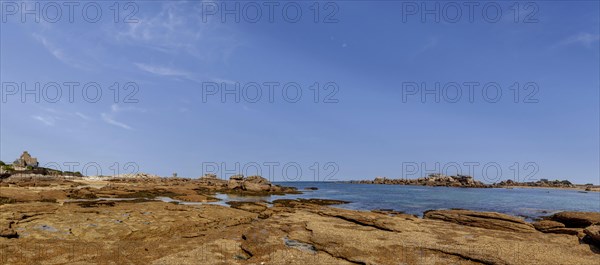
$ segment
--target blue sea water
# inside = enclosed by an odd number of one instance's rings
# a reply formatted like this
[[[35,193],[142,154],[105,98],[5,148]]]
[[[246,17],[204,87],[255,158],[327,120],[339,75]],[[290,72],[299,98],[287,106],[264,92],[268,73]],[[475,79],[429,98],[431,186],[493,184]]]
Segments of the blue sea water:
[[[518,216],[522,216],[530,220],[562,211],[589,211],[600,212],[600,192],[594,192],[582,193],[574,190],[519,188],[510,189],[498,188],[484,189],[416,186],[336,183],[338,182],[281,182],[277,185],[296,187],[304,193],[297,195],[271,196],[263,199],[270,201],[283,198],[313,198],[332,199],[349,201],[352,203],[336,206],[342,208],[358,210],[391,209],[421,216],[424,211],[434,209],[446,209],[457,208],[484,211],[493,211]],[[307,187],[318,187],[316,191],[303,190]],[[238,200],[241,198],[226,198],[233,200]]]

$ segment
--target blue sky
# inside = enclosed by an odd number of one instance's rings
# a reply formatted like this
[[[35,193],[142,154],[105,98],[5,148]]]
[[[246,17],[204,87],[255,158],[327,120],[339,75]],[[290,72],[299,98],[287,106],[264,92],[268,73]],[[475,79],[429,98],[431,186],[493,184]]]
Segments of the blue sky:
[[[107,175],[115,171],[115,162],[121,173],[134,170],[168,176],[175,172],[180,176],[197,177],[207,172],[207,165],[218,165],[220,175],[237,170],[250,175],[257,167],[272,180],[327,180],[371,179],[376,176],[415,177],[438,171],[454,174],[458,165],[462,173],[475,163],[472,176],[490,182],[502,180],[569,179],[577,183],[599,183],[600,11],[598,1],[541,1],[532,6],[520,5],[516,22],[513,2],[497,2],[503,15],[493,22],[476,7],[472,22],[464,15],[454,24],[443,13],[438,24],[432,16],[408,15],[404,2],[370,1],[333,2],[333,6],[319,5],[318,23],[314,23],[314,1],[297,2],[303,13],[297,23],[289,23],[276,7],[272,23],[265,15],[255,24],[242,15],[239,24],[232,16],[208,15],[206,7],[215,2],[137,1],[133,24],[122,22],[133,8],[125,8],[122,1],[115,24],[110,2],[101,2],[102,17],[95,23],[87,22],[76,10],[72,24],[64,16],[56,23],[25,16],[26,21],[2,8],[0,70],[2,85],[0,161],[12,161],[25,149],[45,164],[79,162],[78,171],[93,162]],[[279,82],[271,103],[264,92],[258,103],[243,99],[236,103],[233,96],[207,95],[207,84],[220,83],[232,89],[237,84],[261,83],[261,91],[267,91],[264,82]],[[408,94],[406,84],[423,83],[430,89],[452,83],[461,84],[461,91],[467,91],[464,83],[480,82],[471,102],[465,92],[455,103],[442,96],[438,103],[432,95]],[[35,102],[34,95],[10,94],[10,84],[22,84],[34,91],[36,82],[42,86],[58,82],[63,93],[55,103],[53,90],[39,88],[41,102]],[[82,85],[96,82],[103,93],[96,103],[81,97]],[[288,102],[281,94],[282,85],[296,83],[303,96],[296,103]],[[502,95],[495,104],[480,94],[484,84],[496,84]],[[81,82],[71,101],[64,82]],[[338,87],[328,103],[322,101],[333,89],[326,82]],[[314,103],[314,82],[318,82],[319,100]],[[115,82],[119,83],[119,97],[115,101]],[[139,90],[123,87],[132,82]],[[517,102],[513,99],[515,90],[520,92]],[[124,170],[130,161],[137,166]],[[274,173],[269,175],[269,165],[274,165]]]

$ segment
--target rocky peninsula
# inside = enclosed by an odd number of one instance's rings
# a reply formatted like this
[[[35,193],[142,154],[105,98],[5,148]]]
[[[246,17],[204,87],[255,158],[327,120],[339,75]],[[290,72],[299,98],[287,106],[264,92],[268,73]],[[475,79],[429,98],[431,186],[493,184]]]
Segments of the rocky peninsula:
[[[0,178],[0,264],[279,264],[583,264],[596,265],[600,260],[600,212],[561,212],[530,224],[521,218],[498,213],[453,209],[425,211],[423,218],[392,211],[360,211],[340,209],[334,206],[347,202],[318,199],[282,199],[271,201],[231,201],[226,205],[215,205],[219,192],[247,196],[297,193],[297,189],[278,186],[259,176],[244,177],[240,175],[224,180],[208,175],[196,179],[178,178],[163,178],[148,174],[136,174],[105,177],[86,177],[63,172],[54,172],[48,175],[21,172],[14,170]]]

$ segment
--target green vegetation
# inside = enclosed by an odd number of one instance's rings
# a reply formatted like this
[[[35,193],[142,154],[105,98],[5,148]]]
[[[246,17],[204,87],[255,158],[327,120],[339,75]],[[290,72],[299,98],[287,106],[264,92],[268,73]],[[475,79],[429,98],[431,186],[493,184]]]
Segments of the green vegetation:
[[[67,176],[80,176],[81,178],[82,174],[79,172],[75,172],[67,171],[63,171],[65,172],[61,172],[60,175]]]
[[[7,165],[2,161],[0,161],[0,166],[2,166]]]
[[[8,171],[14,171],[14,167],[11,165],[3,165],[2,168],[3,170]]]

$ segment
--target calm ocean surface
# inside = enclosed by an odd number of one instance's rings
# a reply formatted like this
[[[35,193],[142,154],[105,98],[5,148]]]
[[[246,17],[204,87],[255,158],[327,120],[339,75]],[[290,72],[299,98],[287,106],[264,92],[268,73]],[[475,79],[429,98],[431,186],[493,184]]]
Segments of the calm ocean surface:
[[[560,211],[570,210],[575,211],[591,211],[600,212],[600,192],[594,192],[582,193],[574,190],[540,189],[517,188],[511,189],[480,189],[416,186],[359,184],[316,182],[281,182],[277,185],[296,187],[305,194],[297,195],[273,196],[263,199],[270,201],[283,198],[315,198],[345,200],[352,203],[335,207],[359,210],[391,209],[421,216],[424,211],[432,209],[441,209],[458,208],[483,211],[492,211],[525,217],[529,219],[547,215]],[[311,191],[303,190],[307,187],[317,187],[319,190]],[[243,198],[222,197],[226,200],[239,200]]]

